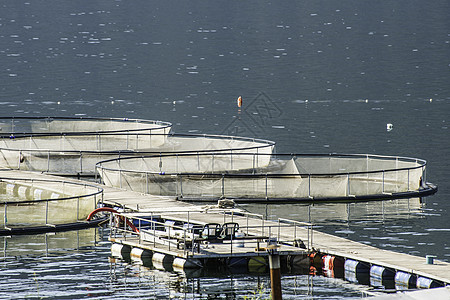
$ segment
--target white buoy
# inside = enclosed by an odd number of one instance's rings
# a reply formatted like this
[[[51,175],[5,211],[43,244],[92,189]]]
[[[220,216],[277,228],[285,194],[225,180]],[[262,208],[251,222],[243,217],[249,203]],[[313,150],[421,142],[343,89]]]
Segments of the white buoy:
[[[14,195],[14,192],[15,184],[7,184],[6,189],[6,193],[10,195]]]
[[[161,253],[153,253],[152,259],[152,263],[155,268],[161,270],[166,270],[166,271],[171,269],[173,263],[174,257],[170,255]]]
[[[27,198],[27,195],[29,187],[23,186],[19,186],[18,191],[18,196],[22,198]]]
[[[115,243],[111,245],[111,254],[112,256],[117,258],[124,259],[125,257],[129,257],[131,249],[131,246]]]
[[[389,123],[387,123],[386,128],[389,133],[390,130],[391,132],[393,128],[393,124]]]
[[[195,259],[191,258],[187,259],[179,257],[175,257],[173,261],[173,267],[178,269],[179,270],[189,269],[196,268],[200,268],[202,267],[202,263],[199,259]]]
[[[153,259],[152,258],[152,254],[150,251],[146,250],[137,247],[133,247],[135,248],[132,248],[130,254],[131,261],[142,262]]]
[[[35,189],[33,193],[33,199],[36,200],[41,200],[41,197],[43,190],[39,189]]]

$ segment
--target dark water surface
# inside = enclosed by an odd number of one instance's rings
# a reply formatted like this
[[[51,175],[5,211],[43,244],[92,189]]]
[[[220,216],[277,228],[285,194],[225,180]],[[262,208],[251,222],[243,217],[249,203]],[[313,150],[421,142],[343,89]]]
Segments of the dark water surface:
[[[304,220],[312,219],[322,230],[390,250],[419,255],[433,254],[446,261],[450,260],[450,193],[448,156],[450,147],[450,2],[445,0],[427,1],[284,1],[280,3],[265,1],[113,1],[4,0],[0,2],[0,116],[91,116],[157,119],[173,122],[175,132],[228,133],[276,140],[278,152],[337,153],[367,153],[416,157],[428,160],[427,179],[439,186],[439,193],[420,202],[416,199],[354,204],[324,205],[306,206],[243,206],[250,210],[264,213],[271,217],[280,216]],[[256,291],[258,279],[268,286],[268,277],[246,276],[205,277],[196,281],[180,279],[178,275],[152,270],[137,270],[132,266],[108,261],[109,245],[98,232],[73,245],[81,236],[61,235],[3,239],[4,258],[0,265],[0,298],[126,298],[235,299]],[[356,287],[342,281],[318,277],[287,276],[283,282],[285,299],[312,298],[354,298],[360,295]],[[244,105],[239,112],[235,102],[238,95],[243,97]],[[387,124],[393,124],[392,130],[387,132]]]

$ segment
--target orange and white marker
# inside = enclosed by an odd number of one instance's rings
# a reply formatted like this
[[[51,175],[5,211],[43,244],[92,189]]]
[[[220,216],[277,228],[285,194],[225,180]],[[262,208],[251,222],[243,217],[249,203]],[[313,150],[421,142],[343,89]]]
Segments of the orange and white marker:
[[[238,107],[241,107],[242,105],[242,99],[240,95],[237,99],[237,103]]]

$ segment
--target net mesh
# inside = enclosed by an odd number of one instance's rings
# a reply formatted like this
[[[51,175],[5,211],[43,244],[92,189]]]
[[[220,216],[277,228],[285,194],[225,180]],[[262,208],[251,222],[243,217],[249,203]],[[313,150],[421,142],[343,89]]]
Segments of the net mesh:
[[[35,118],[19,117],[14,118],[0,118],[0,135],[28,134],[56,134],[60,133],[69,134],[89,133],[112,132],[143,131],[166,127],[171,127],[171,124],[167,122],[148,120],[130,119],[117,119],[111,118],[107,119],[97,118],[44,118],[36,117]]]
[[[170,128],[152,129],[152,134],[130,133],[79,135],[67,136],[63,135],[57,136],[34,136],[12,139],[6,138],[0,139],[0,167],[15,169],[65,174],[94,173],[96,163],[103,160],[113,159],[120,157],[138,155],[143,152],[161,153],[172,152],[182,152],[197,151],[198,153],[212,151],[230,151],[231,158],[217,156],[217,160],[212,157],[210,163],[203,159],[198,169],[204,169],[208,164],[211,170],[225,170],[229,168],[243,168],[242,164],[251,167],[267,164],[263,157],[255,154],[270,154],[273,149],[273,143],[249,140],[240,140],[224,137],[220,138],[207,136],[195,137],[189,137],[168,136]],[[177,165],[176,159],[165,159],[164,165],[172,171],[178,167],[182,170],[183,165]],[[254,153],[256,157],[252,158],[240,155]],[[190,168],[191,162],[188,162],[186,168]],[[237,164],[231,167],[231,163]]]
[[[49,224],[61,224],[85,220],[88,215],[97,205],[99,189],[85,185],[79,185],[56,181],[34,181],[12,180],[2,180],[0,183],[0,194],[8,196],[5,200],[7,204],[3,203],[0,213],[0,226],[25,226]]]
[[[273,159],[259,155],[259,164],[255,164],[255,155],[234,155],[222,153],[184,156],[158,156],[116,160],[103,163],[98,166],[100,174],[105,184],[150,194],[177,196],[189,198],[334,198],[375,195],[413,191],[420,188],[425,167],[415,160],[405,160],[389,157],[344,157],[341,162],[339,157],[293,157],[287,160]]]

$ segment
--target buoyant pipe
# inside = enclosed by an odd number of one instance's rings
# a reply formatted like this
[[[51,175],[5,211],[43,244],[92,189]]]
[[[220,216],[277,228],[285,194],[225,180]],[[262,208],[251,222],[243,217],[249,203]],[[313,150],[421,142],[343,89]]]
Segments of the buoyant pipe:
[[[102,207],[96,209],[89,214],[86,220],[89,221],[91,220],[93,216],[100,212],[105,212],[103,211],[114,213],[118,213],[115,209],[108,207]],[[134,232],[139,233],[139,230],[130,222],[128,218],[126,218],[123,216],[119,216],[120,218],[126,222],[126,223]]]

